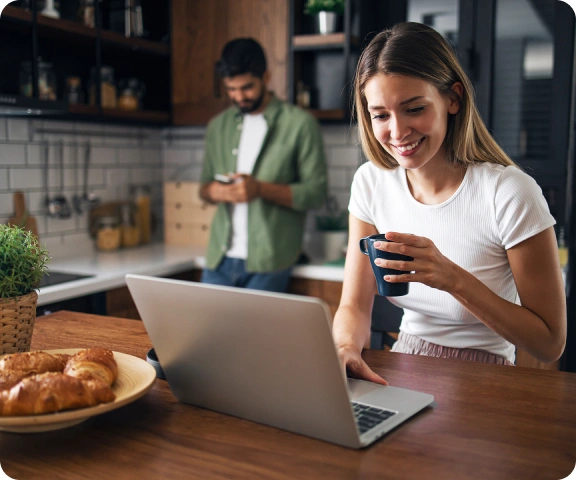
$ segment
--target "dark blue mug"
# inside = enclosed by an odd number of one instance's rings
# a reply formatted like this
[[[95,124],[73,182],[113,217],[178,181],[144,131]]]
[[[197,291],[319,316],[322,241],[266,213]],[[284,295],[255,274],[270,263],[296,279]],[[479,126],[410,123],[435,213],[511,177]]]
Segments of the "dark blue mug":
[[[384,280],[384,276],[389,275],[397,275],[409,272],[386,268],[379,267],[373,262],[378,258],[389,260],[412,261],[412,257],[380,250],[374,247],[375,242],[390,242],[386,239],[385,234],[375,234],[367,237],[363,237],[360,241],[360,249],[363,254],[369,256],[372,268],[377,282],[378,294],[381,296],[402,296],[408,294],[409,288],[409,283],[405,282],[401,283],[391,283]]]

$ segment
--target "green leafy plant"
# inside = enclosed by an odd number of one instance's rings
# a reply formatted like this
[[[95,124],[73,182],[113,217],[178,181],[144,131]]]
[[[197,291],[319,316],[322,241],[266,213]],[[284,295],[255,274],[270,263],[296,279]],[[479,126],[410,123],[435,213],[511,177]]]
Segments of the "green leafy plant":
[[[39,284],[47,267],[46,265],[49,259],[47,250],[40,245],[37,237],[30,232],[15,226],[0,224],[0,298],[4,299],[16,297],[31,293]]]
[[[333,12],[339,14],[344,14],[345,4],[344,0],[308,0],[305,7],[304,13],[312,15],[316,14],[322,11]]]

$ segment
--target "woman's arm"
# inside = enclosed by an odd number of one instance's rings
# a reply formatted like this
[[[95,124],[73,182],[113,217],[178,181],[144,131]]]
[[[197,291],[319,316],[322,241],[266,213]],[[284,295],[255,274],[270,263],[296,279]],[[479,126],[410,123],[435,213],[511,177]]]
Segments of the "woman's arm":
[[[374,225],[366,223],[350,214],[349,219],[349,239],[345,265],[343,291],[339,307],[335,315],[333,327],[333,335],[339,358],[350,376],[383,384],[387,384],[384,379],[373,372],[361,358],[361,353],[364,346],[369,344],[371,329],[371,315],[374,297],[377,292],[376,283],[369,258],[361,253],[359,246],[359,240],[363,237],[378,233]]]
[[[554,231],[551,227],[509,249],[507,254],[522,305],[517,305],[502,298],[493,292],[474,276],[443,256],[429,239],[395,232],[386,232],[387,238],[399,243],[383,243],[380,249],[413,256],[415,261],[409,265],[402,262],[384,261],[384,266],[401,270],[411,270],[415,273],[390,277],[389,282],[420,282],[432,287],[448,292],[472,314],[500,336],[543,362],[552,362],[560,357],[564,349],[566,338],[566,302]]]

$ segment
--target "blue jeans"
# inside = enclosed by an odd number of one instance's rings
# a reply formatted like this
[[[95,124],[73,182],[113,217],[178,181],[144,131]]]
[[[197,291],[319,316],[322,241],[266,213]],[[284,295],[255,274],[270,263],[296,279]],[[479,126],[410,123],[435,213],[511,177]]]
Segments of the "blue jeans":
[[[245,270],[245,259],[224,257],[224,258],[215,270],[205,268],[202,273],[201,282],[211,284],[228,286],[245,288],[283,293],[287,291],[291,274],[292,268],[268,273],[250,273]]]

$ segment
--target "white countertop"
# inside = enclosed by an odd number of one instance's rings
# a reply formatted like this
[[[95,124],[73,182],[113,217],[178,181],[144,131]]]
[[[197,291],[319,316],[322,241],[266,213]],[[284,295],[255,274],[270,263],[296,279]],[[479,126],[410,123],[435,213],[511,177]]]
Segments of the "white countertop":
[[[151,245],[108,253],[94,251],[83,254],[77,254],[73,256],[52,258],[48,266],[50,271],[84,275],[89,275],[93,277],[45,287],[39,290],[38,306],[125,286],[125,275],[129,273],[156,276],[164,276],[181,272],[195,268],[203,268],[205,264],[205,248],[180,247],[161,244]],[[335,281],[343,281],[343,267],[327,266],[314,262],[309,265],[298,266],[293,269],[293,277]]]

